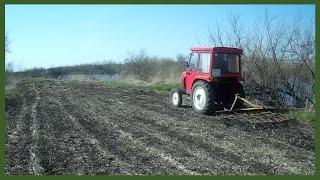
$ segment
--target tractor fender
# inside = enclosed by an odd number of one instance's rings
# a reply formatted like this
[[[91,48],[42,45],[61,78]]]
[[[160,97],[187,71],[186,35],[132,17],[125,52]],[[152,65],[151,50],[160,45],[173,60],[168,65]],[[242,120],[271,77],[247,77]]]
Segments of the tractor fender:
[[[183,71],[181,74],[180,79],[181,89],[184,90],[186,89],[186,84],[185,80],[186,76],[186,71]]]
[[[210,84],[211,83],[213,83],[213,78],[210,77],[206,75],[197,75],[193,81],[192,84],[192,88],[194,84],[198,81],[202,81],[206,82]]]
[[[197,77],[199,78],[194,79],[192,83],[192,86],[190,87],[193,87],[196,82],[201,81],[205,82],[209,84],[213,84],[213,82],[208,80],[208,79],[203,78],[199,77],[201,78]],[[192,88],[188,91],[187,90],[187,94],[191,94],[192,92]]]

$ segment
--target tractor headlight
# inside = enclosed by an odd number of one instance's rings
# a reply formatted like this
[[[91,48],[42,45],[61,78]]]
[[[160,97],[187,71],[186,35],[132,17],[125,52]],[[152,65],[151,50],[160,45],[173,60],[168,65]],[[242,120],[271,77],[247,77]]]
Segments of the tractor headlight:
[[[217,77],[221,76],[221,69],[217,68],[214,68],[212,71],[212,75],[213,77]]]

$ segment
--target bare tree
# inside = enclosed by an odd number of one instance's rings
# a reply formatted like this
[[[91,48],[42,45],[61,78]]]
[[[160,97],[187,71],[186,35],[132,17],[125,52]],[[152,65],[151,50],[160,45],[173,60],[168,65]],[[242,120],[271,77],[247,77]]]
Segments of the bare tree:
[[[209,27],[209,39],[214,46],[219,46],[224,47],[226,45],[223,40],[222,36],[221,27],[220,29],[221,24],[216,23],[214,30],[214,32],[212,32],[212,31]]]
[[[288,105],[289,100],[294,102],[290,103],[298,107],[313,106],[315,97],[315,46],[314,23],[308,28],[302,28],[302,17],[297,17],[293,23],[288,23],[279,17],[275,16],[270,16],[266,10],[264,17],[259,19],[251,31],[246,30],[240,25],[240,16],[229,15],[228,22],[230,31],[220,31],[221,27],[216,26],[214,30],[209,29],[209,39],[214,46],[222,46],[229,45],[243,49],[244,53],[243,59],[247,85],[253,92],[260,93],[259,97],[264,101],[273,105]],[[229,37],[223,40],[222,37]]]
[[[237,16],[233,14],[229,14],[229,23],[231,27],[231,36],[233,43],[232,43],[234,47],[240,48],[243,49],[244,32],[239,23],[240,21],[240,16]]]

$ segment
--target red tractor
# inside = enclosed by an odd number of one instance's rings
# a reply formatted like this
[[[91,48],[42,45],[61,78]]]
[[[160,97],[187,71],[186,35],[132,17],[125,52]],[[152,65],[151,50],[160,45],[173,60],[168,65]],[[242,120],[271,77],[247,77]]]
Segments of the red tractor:
[[[182,94],[191,95],[192,103],[192,107],[196,112],[204,114],[209,114],[216,111],[233,108],[242,108],[244,102],[240,101],[235,101],[236,96],[241,98],[239,99],[245,99],[245,94],[243,86],[241,82],[244,80],[242,73],[241,60],[241,56],[243,52],[242,49],[222,47],[216,47],[212,48],[191,48],[190,60],[186,63],[187,69],[181,73],[181,88],[172,90],[171,93],[171,99],[173,106],[179,107],[182,103]]]

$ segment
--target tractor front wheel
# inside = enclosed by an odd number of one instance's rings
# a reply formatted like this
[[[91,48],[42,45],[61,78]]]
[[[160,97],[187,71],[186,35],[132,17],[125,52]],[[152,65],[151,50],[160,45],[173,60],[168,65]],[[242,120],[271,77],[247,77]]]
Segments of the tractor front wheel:
[[[192,92],[192,108],[197,112],[203,114],[209,114],[215,111],[216,109],[215,97],[214,86],[202,81],[198,81],[193,85]]]
[[[171,101],[172,105],[176,107],[180,107],[182,103],[182,93],[180,89],[173,89],[171,92]]]

